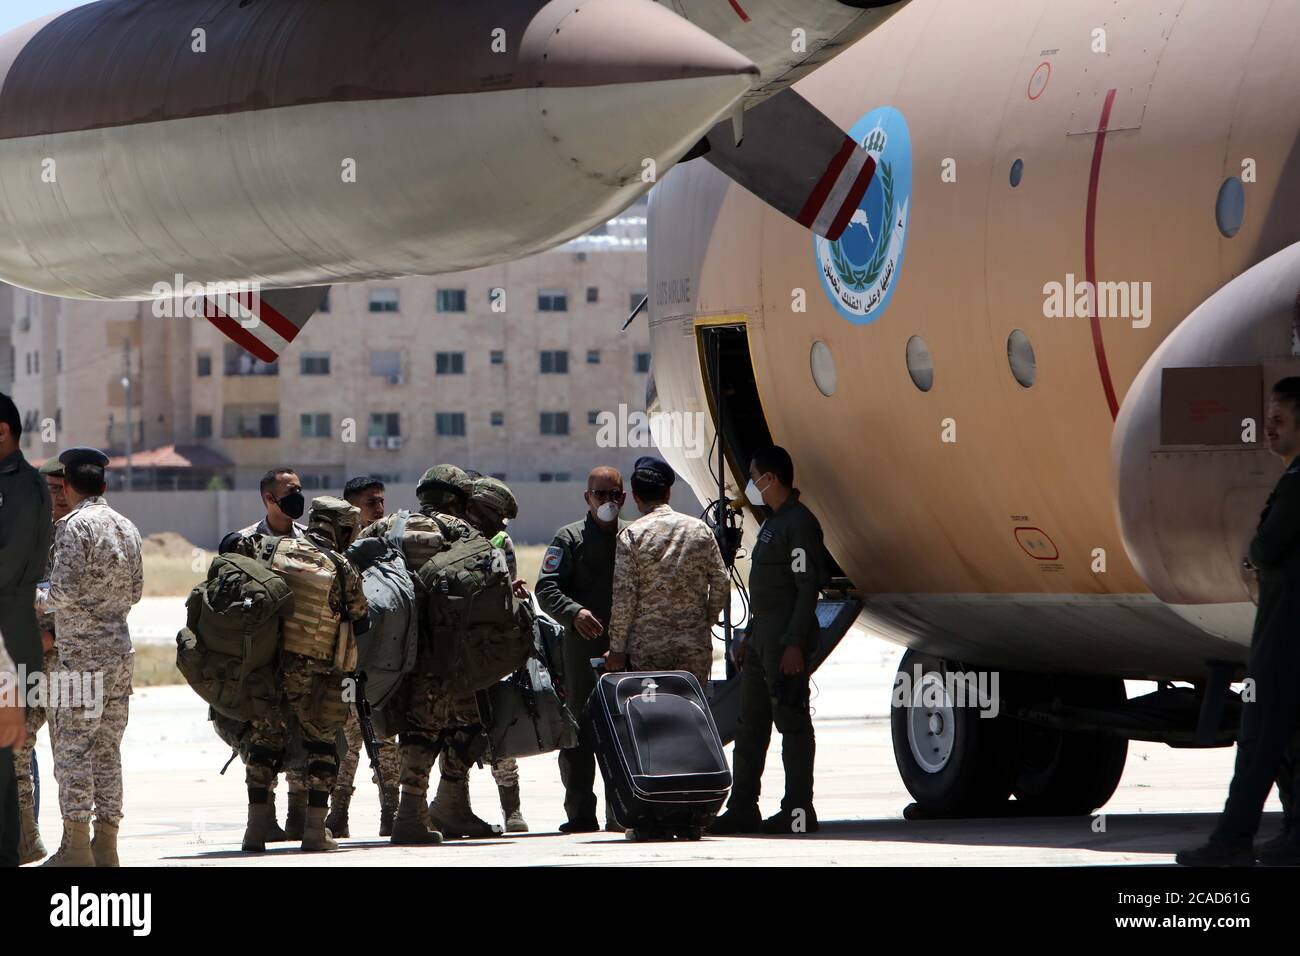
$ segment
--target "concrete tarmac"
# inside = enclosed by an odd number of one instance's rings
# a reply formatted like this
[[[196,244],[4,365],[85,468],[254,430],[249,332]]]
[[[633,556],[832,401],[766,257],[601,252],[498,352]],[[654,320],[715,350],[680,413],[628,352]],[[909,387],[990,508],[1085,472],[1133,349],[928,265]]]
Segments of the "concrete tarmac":
[[[219,772],[230,754],[206,722],[206,706],[185,686],[145,688],[135,692],[124,746],[125,812],[119,848],[124,866],[345,866],[672,865],[1043,866],[1172,864],[1175,850],[1200,842],[1210,829],[1226,795],[1235,749],[1174,750],[1159,744],[1132,743],[1122,783],[1100,818],[993,819],[909,822],[901,814],[911,801],[894,765],[888,717],[889,693],[901,649],[854,629],[815,677],[814,706],[818,748],[816,805],[823,828],[810,836],[706,838],[699,842],[631,843],[618,834],[560,835],[563,794],[554,754],[520,760],[522,805],[532,833],[421,848],[395,847],[377,837],[378,797],[363,759],[351,816],[352,837],[334,854],[302,854],[295,845],[279,844],[263,856],[239,852],[246,811],[242,766],[237,759],[223,777]],[[42,731],[37,754],[46,779],[40,808],[44,841],[53,852],[61,833],[47,732]],[[493,823],[502,819],[490,770],[475,768],[470,777],[475,812]],[[763,812],[776,811],[782,788],[779,734],[774,734],[763,783]],[[1271,836],[1280,826],[1279,806],[1273,796],[1262,836]],[[281,820],[288,788],[278,788]]]

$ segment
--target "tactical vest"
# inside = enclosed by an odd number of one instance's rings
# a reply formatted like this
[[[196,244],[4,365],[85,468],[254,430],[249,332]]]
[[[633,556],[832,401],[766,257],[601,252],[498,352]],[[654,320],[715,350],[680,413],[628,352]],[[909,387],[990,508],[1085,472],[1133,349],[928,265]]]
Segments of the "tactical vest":
[[[290,539],[285,537],[277,546],[271,564],[272,569],[280,575],[294,595],[293,614],[284,620],[282,627],[282,647],[286,651],[317,660],[334,661],[342,670],[350,670],[355,664],[355,644],[340,612],[331,606],[330,594],[338,583],[340,607],[342,603],[342,582],[338,561],[322,548],[304,538]]]

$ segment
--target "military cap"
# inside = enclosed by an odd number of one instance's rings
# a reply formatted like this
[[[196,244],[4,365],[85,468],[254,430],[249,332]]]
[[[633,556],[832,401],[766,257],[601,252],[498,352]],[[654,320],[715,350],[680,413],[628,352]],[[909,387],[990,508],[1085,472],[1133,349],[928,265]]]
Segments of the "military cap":
[[[88,464],[105,467],[109,464],[109,457],[103,452],[97,449],[83,446],[71,448],[64,451],[59,455],[59,462],[66,467],[73,467]]]
[[[65,477],[65,465],[57,458],[49,458],[42,464],[38,470],[42,475],[59,478]]]
[[[472,490],[472,481],[463,470],[454,465],[442,464],[428,469],[421,478],[416,487],[417,497],[422,501],[429,499],[436,501],[441,500],[447,495],[452,495],[463,500],[467,500]]]
[[[480,477],[473,482],[470,499],[473,503],[490,511],[501,519],[510,520],[518,516],[518,501],[504,481],[490,477]]]
[[[671,487],[675,480],[675,474],[670,466],[663,460],[654,456],[643,456],[638,458],[634,466],[633,477],[651,484],[667,487]]]

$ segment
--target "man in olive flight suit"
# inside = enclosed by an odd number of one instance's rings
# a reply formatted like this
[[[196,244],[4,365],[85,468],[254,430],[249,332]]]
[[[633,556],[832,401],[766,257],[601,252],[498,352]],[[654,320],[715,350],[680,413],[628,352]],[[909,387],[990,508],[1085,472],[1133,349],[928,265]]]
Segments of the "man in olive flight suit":
[[[41,671],[43,654],[35,607],[36,586],[44,575],[52,538],[51,500],[43,477],[25,459],[20,448],[22,429],[20,413],[9,396],[0,393],[0,635],[14,664],[15,672],[29,678]],[[20,827],[13,751],[0,746],[0,867],[17,865]]]
[[[799,499],[791,458],[783,448],[772,446],[754,455],[746,494],[752,505],[765,504],[772,512],[760,528],[751,555],[750,589],[752,617],[746,640],[735,653],[741,669],[742,714],[734,751],[733,786],[727,810],[710,828],[710,833],[814,833],[819,827],[812,803],[815,742],[809,707],[808,657],[814,648],[819,630],[816,607],[824,571],[822,530],[815,516]],[[757,802],[773,721],[781,735],[786,787],[779,814],[762,821]]]
[[[545,554],[535,590],[542,609],[564,627],[563,648],[564,686],[568,707],[581,720],[587,700],[596,684],[589,661],[609,651],[608,625],[610,620],[617,535],[628,523],[618,518],[625,500],[622,476],[612,467],[598,467],[589,474],[585,496],[589,511],[584,520],[560,528]],[[586,743],[559,752],[559,768],[566,793],[565,810],[569,820],[559,828],[566,833],[592,832],[601,829],[596,816],[596,798],[593,787],[596,773],[594,752]],[[606,799],[606,825],[608,830],[620,830],[613,818]]]
[[[1263,807],[1300,723],[1300,571],[1300,376],[1280,380],[1272,389],[1265,428],[1269,449],[1287,465],[1268,500],[1249,548],[1245,567],[1256,572],[1259,586],[1258,606],[1247,665],[1247,675],[1253,682],[1253,700],[1244,700],[1233,778],[1223,813],[1206,845],[1177,853],[1177,863],[1189,866],[1252,866],[1257,858],[1267,865],[1294,865],[1300,862],[1300,835],[1291,830],[1256,851],[1252,842],[1260,823]]]

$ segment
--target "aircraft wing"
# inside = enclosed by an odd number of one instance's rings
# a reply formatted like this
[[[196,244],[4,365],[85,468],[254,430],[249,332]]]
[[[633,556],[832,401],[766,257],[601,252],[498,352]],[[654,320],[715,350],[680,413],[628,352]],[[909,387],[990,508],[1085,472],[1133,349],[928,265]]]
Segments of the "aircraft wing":
[[[818,235],[834,241],[845,231],[875,172],[875,159],[818,109],[792,89],[787,89],[743,114],[743,136],[738,144],[732,120],[717,124],[693,151],[770,205]]]

